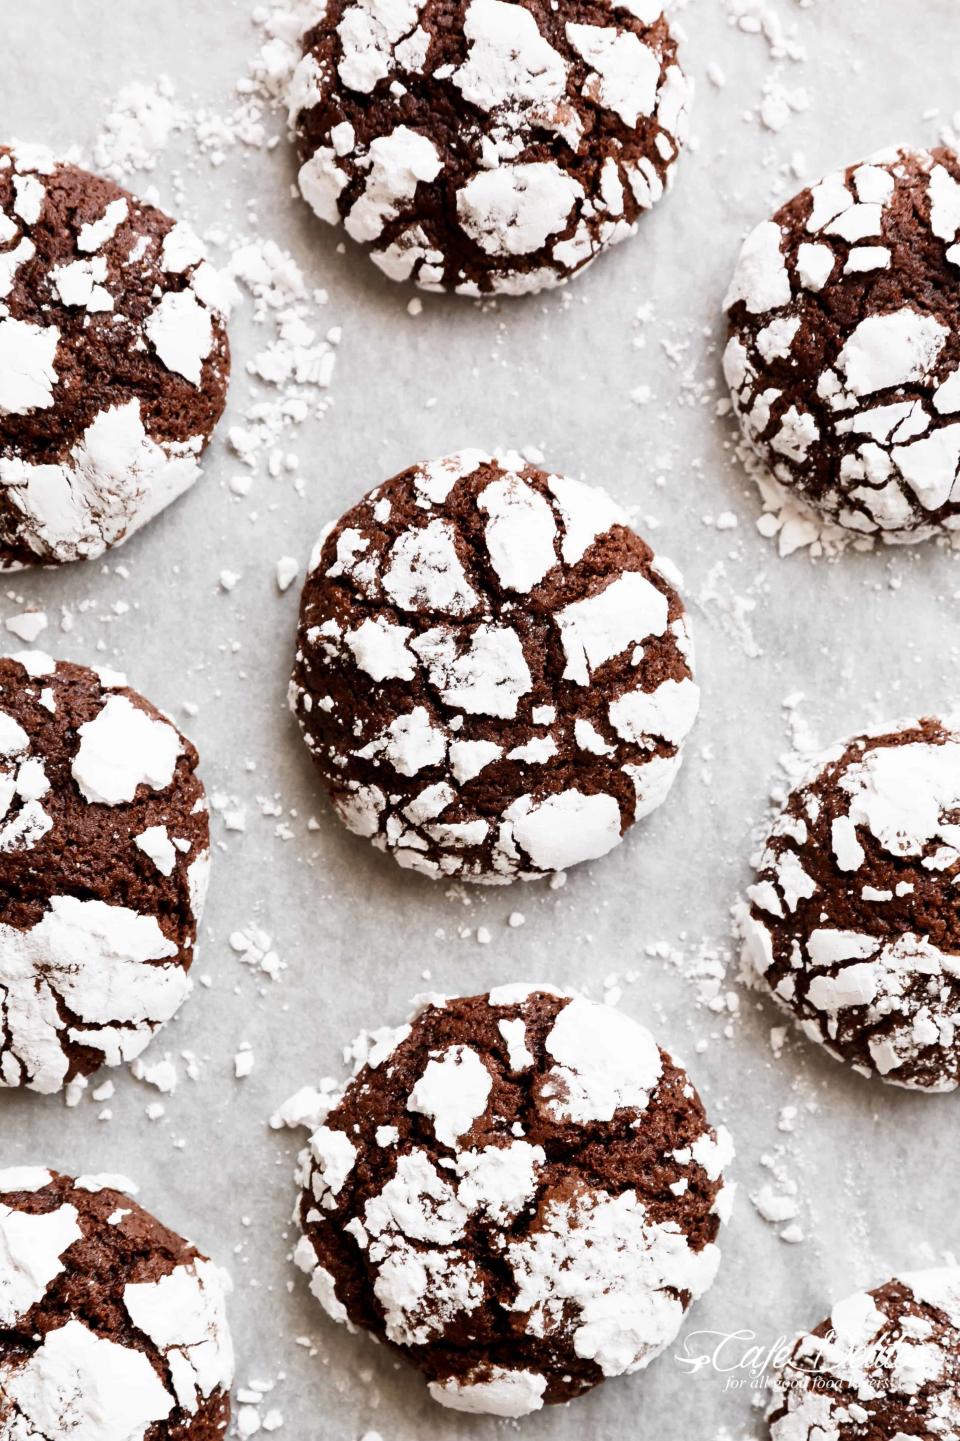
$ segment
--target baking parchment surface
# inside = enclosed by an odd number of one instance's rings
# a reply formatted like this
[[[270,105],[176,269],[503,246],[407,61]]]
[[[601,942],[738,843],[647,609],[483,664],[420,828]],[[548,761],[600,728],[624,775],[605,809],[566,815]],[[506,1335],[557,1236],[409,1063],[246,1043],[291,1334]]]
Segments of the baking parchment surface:
[[[296,167],[284,140],[273,150],[228,143],[220,165],[198,151],[192,126],[169,137],[152,170],[130,180],[206,231],[274,239],[329,296],[324,321],[343,330],[327,413],[292,432],[281,448],[299,455],[302,490],[259,469],[245,498],[228,484],[243,468],[225,440],[251,398],[246,359],[265,342],[246,303],[232,325],[235,370],[230,409],[195,490],[104,563],[3,578],[0,618],[41,606],[51,622],[36,644],[67,658],[119,667],[196,740],[209,792],[219,798],[212,883],[193,998],[148,1054],[177,1061],[181,1084],[166,1097],[118,1071],[110,1100],[0,1096],[2,1161],[133,1175],[144,1203],[232,1269],[239,1384],[275,1383],[260,1412],[278,1407],[294,1441],[494,1437],[502,1423],[443,1412],[388,1351],[327,1322],[290,1263],[293,1160],[302,1136],[268,1129],[269,1115],[297,1087],[342,1070],[341,1049],[362,1027],[400,1022],[418,991],[470,992],[513,979],[546,980],[613,997],[686,1062],[714,1117],[734,1132],[740,1190],[717,1284],[652,1368],[522,1423],[530,1438],[739,1438],[758,1434],[764,1375],[744,1354],[823,1318],[834,1298],[936,1260],[958,1244],[958,1097],[920,1098],[861,1080],[791,1034],[778,1061],[769,1032],[783,1023],[768,1001],[737,986],[728,918],[784,755],[877,721],[954,706],[957,692],[960,562],[933,544],[812,562],[804,552],[784,561],[757,531],[758,497],[735,460],[730,422],[718,415],[720,303],[743,232],[806,180],[893,143],[934,143],[959,103],[960,7],[954,0],[773,0],[766,6],[699,0],[680,9],[686,64],[698,81],[694,136],[672,193],[627,241],[564,291],[500,306],[425,296],[422,314],[407,313],[414,291],[391,283],[290,193]],[[332,819],[285,703],[299,587],[277,591],[276,560],[293,554],[304,567],[314,535],[369,487],[415,460],[463,447],[537,446],[550,467],[600,483],[631,506],[640,530],[681,568],[695,629],[704,707],[670,800],[607,859],[571,872],[563,888],[449,889],[401,871]],[[120,87],[168,76],[183,107],[225,115],[237,103],[233,88],[262,42],[246,1],[4,0],[0,72],[2,132],[87,154]],[[797,30],[806,60],[777,59],[764,36],[730,24],[730,13],[769,11]],[[749,1200],[768,1183],[780,1195],[795,1184],[803,1242],[788,1245]],[[275,982],[243,965],[228,938],[256,927],[286,967]],[[780,131],[757,121],[765,85],[798,107]],[[237,1081],[233,1058],[245,1043],[254,1049],[253,1074]],[[699,1369],[676,1358],[709,1355],[723,1336],[739,1336]],[[195,1053],[200,1078],[188,1079],[183,1052]],[[223,825],[242,806],[245,831]]]

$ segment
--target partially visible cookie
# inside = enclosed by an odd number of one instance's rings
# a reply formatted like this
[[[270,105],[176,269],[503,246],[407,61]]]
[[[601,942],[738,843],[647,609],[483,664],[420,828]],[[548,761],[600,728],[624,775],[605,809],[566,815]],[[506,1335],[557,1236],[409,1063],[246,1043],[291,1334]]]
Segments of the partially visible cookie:
[[[747,237],[725,302],[731,330],[723,365],[743,434],[780,482],[830,521],[860,535],[876,535],[888,541],[918,541],[960,523],[960,158],[942,147],[932,151],[891,150],[829,176],[799,194]]]
[[[768,1417],[772,1441],[874,1441],[913,1441],[913,1437],[952,1441],[960,1435],[960,1268],[947,1267],[904,1274],[871,1292],[856,1294],[835,1305],[828,1319],[796,1341],[790,1355],[774,1376]]]
[[[467,451],[405,471],[368,494],[316,545],[303,593],[291,703],[343,823],[409,868],[433,877],[495,882],[534,878],[603,855],[617,845],[627,828],[663,802],[680,765],[681,746],[697,714],[699,691],[693,679],[690,634],[674,568],[634,533],[624,512],[602,491],[526,464],[518,455]]]
[[[55,159],[39,146],[0,147],[0,570],[97,556],[142,526],[197,480],[201,455],[224,408],[229,365],[222,284],[193,232],[109,181]]]
[[[125,686],[124,677],[52,660],[38,651],[0,659],[0,1084],[51,1092],[105,1064],[116,1065],[142,1053],[158,1026],[172,1017],[190,990],[188,977],[209,869],[208,811],[195,748],[152,704]]]
[[[720,1175],[733,1153],[725,1130],[712,1130],[692,1083],[643,1027],[609,1006],[522,984],[467,998],[430,997],[402,1027],[361,1038],[355,1074],[342,1093],[323,1097],[301,1165],[297,1263],[310,1277],[310,1289],[333,1319],[383,1338],[423,1372],[434,1400],[459,1411],[517,1417],[576,1397],[603,1380],[645,1368],[675,1337],[690,1303],[712,1285],[721,1256],[715,1240],[734,1196]]]
[[[689,89],[660,0],[627,0],[611,5],[594,0],[519,0],[398,0],[390,6],[359,0],[330,0],[322,20],[304,36],[304,54],[288,98],[301,158],[300,191],[322,220],[343,226],[389,277],[468,295],[526,294],[557,285],[587,265],[602,250],[634,232],[639,216],[656,202],[670,183],[685,132]]]
[[[854,737],[814,761],[806,779],[791,793],[757,863],[757,882],[748,889],[750,905],[741,918],[746,962],[810,1036],[863,1074],[921,1091],[952,1091],[960,1082],[960,733],[948,722],[928,718]]]
[[[113,1176],[89,1176],[73,1180],[35,1166],[0,1170],[0,1441],[58,1441],[66,1437],[97,1441],[219,1441],[229,1425],[233,1353],[224,1305],[230,1279],[188,1242],[165,1227],[129,1197],[130,1183]]]

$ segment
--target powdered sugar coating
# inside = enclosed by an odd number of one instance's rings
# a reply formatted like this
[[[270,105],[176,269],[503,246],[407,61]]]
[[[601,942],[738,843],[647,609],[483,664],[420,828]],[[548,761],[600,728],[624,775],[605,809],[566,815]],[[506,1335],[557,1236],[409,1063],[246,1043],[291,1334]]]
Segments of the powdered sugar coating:
[[[875,1290],[856,1294],[836,1304],[828,1318],[811,1333],[801,1333],[787,1360],[774,1375],[769,1418],[771,1441],[807,1441],[807,1437],[830,1437],[832,1441],[854,1441],[869,1434],[905,1441],[907,1437],[954,1437],[960,1434],[960,1268],[945,1267],[921,1272],[906,1272]]]
[[[685,132],[689,85],[676,60],[676,47],[662,11],[653,6],[584,4],[560,11],[533,0],[460,0],[451,8],[433,0],[334,0],[321,24],[304,35],[304,56],[290,86],[289,109],[300,142],[300,191],[323,221],[343,224],[352,237],[371,247],[372,260],[394,280],[413,278],[426,289],[521,295],[559,284],[636,229],[637,220],[667,189]]]
[[[300,1239],[294,1256],[328,1314],[337,1321],[371,1330],[405,1353],[425,1373],[433,1399],[460,1411],[518,1417],[579,1394],[604,1378],[644,1368],[675,1337],[689,1303],[711,1285],[719,1260],[716,1236],[725,1204],[721,1170],[733,1155],[726,1132],[709,1130],[693,1086],[643,1027],[609,1007],[525,986],[458,1000],[430,999],[374,1067],[359,1060],[352,1080],[324,1104],[322,1122],[301,1157]]]
[[[198,757],[189,742],[142,697],[88,670],[33,655],[0,660],[0,1084],[52,1092],[103,1064],[116,1065],[138,1056],[190,993],[188,974],[202,904],[209,840],[204,793],[195,772]]]
[[[960,224],[960,162],[950,150],[892,150],[831,175],[799,195],[747,236],[725,304],[731,326],[723,367],[743,434],[780,484],[791,488],[832,522],[859,534],[893,542],[918,541],[960,525],[960,308],[957,298]]]
[[[126,538],[191,485],[199,475],[199,457],[223,408],[229,361],[223,314],[200,243],[188,230],[109,182],[22,146],[0,149],[0,570],[95,556]]]
[[[345,825],[421,874],[491,882],[529,878],[601,856],[616,846],[630,823],[662,802],[679,765],[681,746],[696,716],[699,692],[692,676],[689,625],[665,562],[658,562],[608,496],[583,484],[536,470],[516,455],[467,452],[413,468],[374,490],[333,528],[316,551],[304,590],[291,703]]]
[[[862,1072],[899,1085],[932,1092],[952,1090],[960,1083],[960,945],[953,892],[960,865],[960,735],[946,722],[926,719],[856,737],[816,760],[807,778],[793,791],[765,846],[741,921],[746,961],[771,989],[776,1000],[798,1018],[806,1034]]]
[[[230,1280],[191,1246],[158,1223],[129,1198],[108,1187],[86,1188],[48,1172],[42,1184],[17,1189],[14,1175],[0,1175],[0,1184],[14,1183],[14,1189],[0,1193],[0,1311],[4,1335],[0,1345],[0,1438],[4,1441],[54,1441],[67,1435],[98,1441],[159,1441],[166,1436],[202,1441],[226,1429],[234,1358],[224,1304]]]

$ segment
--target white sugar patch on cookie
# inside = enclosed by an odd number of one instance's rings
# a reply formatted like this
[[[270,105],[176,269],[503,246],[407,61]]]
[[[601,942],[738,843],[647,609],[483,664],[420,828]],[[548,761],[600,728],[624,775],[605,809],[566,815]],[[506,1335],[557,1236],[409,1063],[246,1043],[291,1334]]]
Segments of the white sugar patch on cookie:
[[[782,234],[779,226],[772,222],[763,222],[750,233],[741,250],[733,280],[724,300],[724,309],[728,310],[739,301],[743,301],[749,311],[755,314],[777,309],[788,304],[791,298],[791,288],[789,275],[781,248]]]
[[[208,1260],[199,1258],[152,1282],[128,1283],[123,1287],[123,1305],[135,1327],[152,1341],[167,1361],[177,1405],[190,1415],[196,1414],[202,1402],[218,1390],[229,1391],[233,1379],[234,1365],[233,1350],[226,1317],[224,1273]]]
[[[464,20],[464,33],[470,43],[466,59],[450,77],[467,101],[496,117],[496,125],[511,134],[533,123],[564,135],[575,148],[582,129],[581,122],[566,102],[567,63],[542,35],[532,12],[501,0],[469,0]],[[514,143],[504,137],[503,154],[510,155]]]
[[[529,1370],[492,1366],[479,1372],[476,1379],[451,1377],[443,1381],[431,1381],[427,1385],[433,1399],[449,1409],[469,1414],[482,1414],[515,1419],[531,1414],[543,1408],[543,1394],[546,1388],[546,1379],[542,1374]]]
[[[539,800],[530,795],[521,796],[502,814],[507,832],[501,838],[521,847],[536,867],[543,871],[561,871],[572,865],[599,858],[620,843],[622,822],[619,805],[613,796],[605,793],[585,794],[575,789],[569,789]]]
[[[511,1309],[528,1315],[527,1326],[537,1335],[548,1338],[563,1326],[566,1315],[573,1314],[573,1347],[579,1357],[596,1362],[605,1376],[625,1375],[646,1365],[675,1338],[685,1313],[677,1292],[699,1296],[712,1285],[719,1263],[719,1249],[709,1243],[696,1252],[676,1225],[650,1221],[645,1206],[630,1189],[615,1197],[600,1191],[549,1203],[543,1228],[528,1239],[509,1244],[506,1255],[519,1291]]]
[[[424,606],[431,610],[456,615],[466,615],[477,605],[478,597],[468,580],[456,548],[452,529],[448,523],[436,518],[421,530],[406,531],[393,545],[389,566],[383,576],[384,591],[403,609],[411,610]]]
[[[464,1046],[454,1046],[435,1059],[431,1059],[410,1095],[407,1105],[408,1110],[432,1117],[436,1139],[452,1147],[485,1111],[492,1084],[490,1073],[476,1052]]]
[[[641,116],[650,116],[655,111],[660,77],[660,61],[651,48],[631,31],[619,31],[609,27],[567,22],[565,29],[567,37],[576,50],[593,69],[586,79],[583,93],[604,108],[611,110],[629,127],[635,128]]]
[[[639,573],[628,572],[610,583],[606,588],[557,612],[556,619],[567,661],[564,677],[585,686],[589,683],[592,672],[627,649],[649,637],[663,635],[668,622],[668,604],[666,596]]]
[[[213,347],[214,333],[211,314],[191,290],[167,293],[144,323],[144,330],[164,365],[170,370],[182,376],[195,386],[201,385],[203,366]]]
[[[174,1399],[160,1380],[147,1355],[99,1336],[74,1317],[60,1327],[47,1332],[41,1343],[22,1366],[4,1379],[5,1396],[37,1435],[71,1434],[96,1436],[104,1441],[127,1441],[167,1418],[175,1405]]]
[[[98,900],[81,900],[68,896],[54,896],[46,913],[30,930],[19,930],[0,923],[0,981],[6,993],[6,1038],[0,1049],[0,1075],[8,1086],[26,1085],[46,1093],[61,1089],[70,1065],[64,1044],[68,1039],[101,1051],[107,1063],[115,1065],[142,1052],[156,1028],[174,1015],[190,990],[186,972],[176,960],[179,948],[162,931],[156,918]],[[74,1020],[61,1016],[60,1001]],[[172,966],[155,963],[174,960]]]
[[[125,695],[111,695],[95,718],[78,727],[80,744],[71,766],[72,775],[86,800],[111,805],[132,802],[140,785],[146,785],[155,790],[164,790],[170,786],[182,748],[179,735],[173,727],[135,706]]]
[[[889,853],[901,856],[920,855],[932,841],[941,842],[960,854],[960,826],[950,818],[960,807],[960,741],[948,741],[942,745],[914,744],[868,749],[861,761],[852,763],[839,779],[840,790],[851,796],[849,819],[854,826],[864,825]]]
[[[53,391],[59,377],[54,365],[61,334],[55,325],[39,326],[20,319],[0,318],[0,414],[18,416],[27,415],[36,410],[48,409],[54,405]]]
[[[485,539],[494,570],[505,588],[527,594],[556,565],[555,542],[557,527],[550,505],[541,495],[513,474],[502,479],[491,483],[478,495],[478,508],[490,517],[485,528]]]
[[[120,197],[108,203],[102,216],[96,221],[85,224],[80,228],[77,238],[77,247],[81,252],[90,253],[100,250],[116,233],[119,228],[129,217],[129,205],[125,198]]]
[[[0,1325],[13,1329],[33,1306],[42,1299],[51,1283],[65,1268],[63,1254],[82,1237],[76,1209],[70,1205],[63,1205],[52,1211],[34,1214],[12,1209],[0,1202]],[[49,1172],[36,1175],[0,1172],[0,1187],[5,1191],[42,1188],[50,1178]]]
[[[478,172],[457,193],[457,211],[463,229],[486,253],[497,256],[521,256],[541,249],[549,237],[563,231],[567,227],[573,207],[585,195],[582,186],[553,161],[532,161],[499,166],[496,170]]]
[[[510,626],[481,624],[470,636],[465,650],[459,654],[456,639],[447,631],[440,629],[428,631],[411,642],[411,647],[426,665],[431,681],[447,704],[475,714],[506,718],[516,717],[519,700],[531,689],[531,676],[520,638]]]
[[[869,316],[861,321],[840,352],[836,365],[845,373],[848,387],[859,396],[926,379],[937,360],[950,332],[934,317],[920,314],[907,307],[884,315]]]
[[[442,167],[440,157],[431,140],[406,126],[399,126],[388,135],[379,137],[370,144],[368,157],[369,173],[364,190],[347,214],[344,223],[348,234],[357,241],[372,241],[378,239],[386,224],[397,216],[403,203],[412,200],[420,182],[434,180]]]
[[[197,457],[203,445],[200,436],[185,442],[157,443],[149,437],[142,420],[139,400],[134,399],[99,413],[72,448],[68,458],[60,462],[31,462],[16,458],[0,458],[0,480],[12,505],[17,509],[24,542],[41,559],[52,556],[63,561],[99,555],[106,547],[130,535],[192,485],[199,473]]]
[[[662,1063],[658,1046],[649,1032],[621,1012],[577,997],[562,1009],[544,1045],[557,1064],[549,1074],[550,1111],[559,1118],[585,1124],[594,1121],[610,1121],[618,1109],[644,1110],[662,1073]]]
[[[153,863],[162,875],[171,876],[176,864],[177,851],[165,826],[160,825],[148,828],[135,838],[134,843]]]

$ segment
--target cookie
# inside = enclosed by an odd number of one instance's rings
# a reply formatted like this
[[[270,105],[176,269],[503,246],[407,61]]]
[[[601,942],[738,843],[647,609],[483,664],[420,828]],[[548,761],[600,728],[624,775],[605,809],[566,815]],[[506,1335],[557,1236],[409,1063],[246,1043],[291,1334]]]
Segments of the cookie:
[[[930,151],[891,150],[831,175],[795,197],[747,237],[726,302],[731,333],[723,364],[735,411],[746,438],[780,483],[828,520],[857,534],[898,542],[918,541],[960,525],[960,159],[947,149]]]
[[[190,230],[112,183],[70,164],[57,163],[42,147],[0,147],[0,570],[93,557],[128,537],[194,483],[199,473],[199,458],[224,408],[229,366],[222,281],[204,258],[203,247]]]
[[[209,868],[208,814],[195,748],[152,704],[125,686],[124,677],[53,660],[37,651],[0,659],[0,1085],[52,1092],[104,1065],[116,1065],[140,1055],[158,1027],[174,1015],[191,988],[188,977]]]
[[[680,747],[697,713],[699,691],[692,677],[690,635],[673,565],[656,557],[605,492],[525,464],[518,455],[467,451],[405,471],[368,494],[317,543],[303,592],[291,703],[342,821],[406,867],[430,876],[492,882],[534,878],[607,853],[632,823],[662,803],[680,764]]]
[[[960,1268],[949,1267],[906,1273],[871,1292],[856,1294],[835,1305],[829,1318],[812,1332],[799,1335],[789,1357],[772,1377],[772,1401],[768,1413],[771,1441],[804,1441],[814,1437],[840,1441],[873,1441],[873,1437],[902,1441],[925,1437],[953,1441],[960,1435]]]
[[[51,1441],[68,1436],[90,1441],[212,1441],[223,1436],[229,1423],[233,1352],[224,1306],[230,1280],[192,1245],[162,1225],[126,1194],[131,1184],[112,1176],[71,1179],[34,1166],[0,1170],[0,1441]]]
[[[919,1091],[952,1091],[960,1081],[960,815],[960,735],[949,723],[927,717],[845,740],[814,762],[808,775],[790,795],[766,842],[741,920],[745,960],[810,1037],[864,1074]]]
[[[711,1286],[721,1257],[715,1239],[733,1196],[720,1175],[733,1152],[725,1130],[712,1131],[691,1081],[642,1026],[611,1007],[521,984],[458,1000],[428,997],[405,1026],[360,1038],[356,1071],[342,1093],[327,1094],[301,1162],[297,1263],[310,1277],[310,1289],[333,1320],[373,1332],[422,1370],[434,1399],[456,1410],[517,1417],[577,1396],[605,1379],[643,1369],[675,1338],[689,1304]]]
[[[601,250],[634,233],[638,219],[668,188],[686,128],[689,89],[660,0],[626,0],[611,7],[596,0],[565,0],[557,6],[538,0],[400,0],[390,7],[375,0],[328,0],[323,20],[304,36],[304,56],[293,80],[288,105],[299,144],[301,193],[322,220],[344,227],[389,278],[468,295],[532,293],[561,283],[590,263]]]

